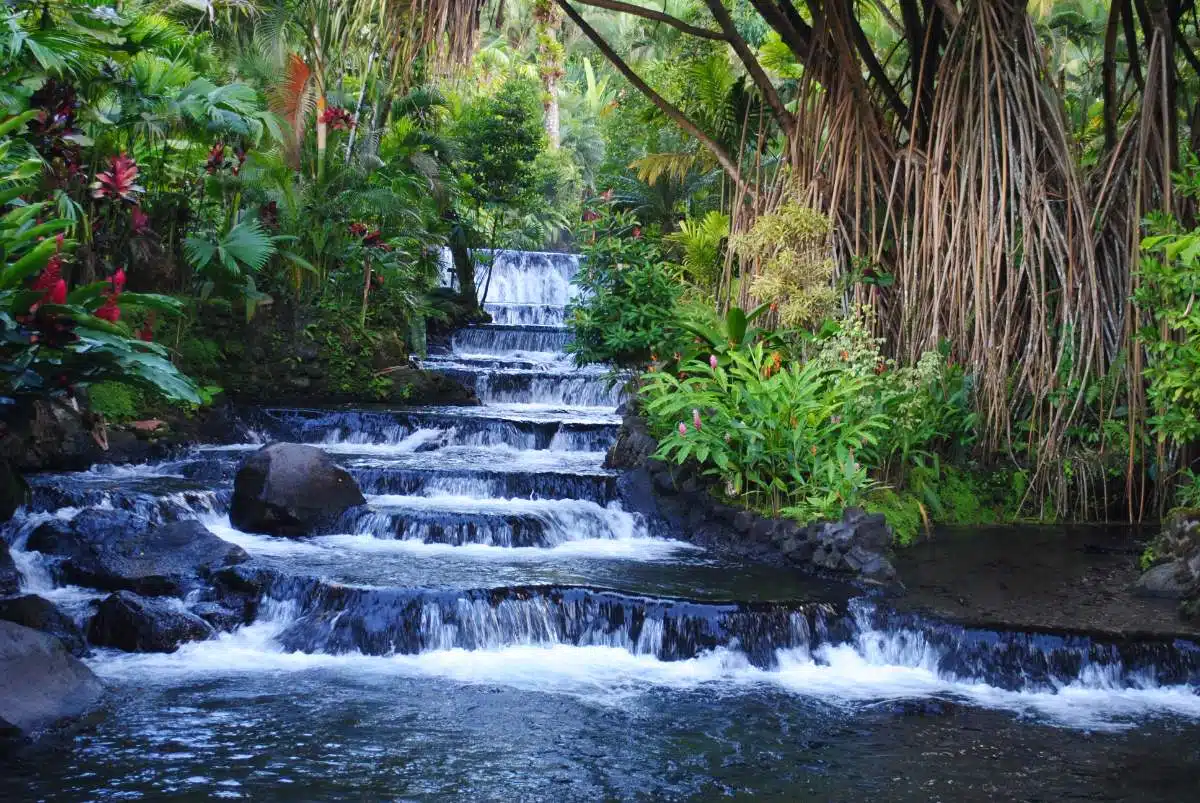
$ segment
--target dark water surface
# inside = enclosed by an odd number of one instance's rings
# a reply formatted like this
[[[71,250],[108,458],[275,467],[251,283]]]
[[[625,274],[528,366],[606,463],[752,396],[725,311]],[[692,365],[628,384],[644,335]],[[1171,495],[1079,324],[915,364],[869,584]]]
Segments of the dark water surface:
[[[685,800],[756,797],[792,800],[1069,800],[1190,801],[1200,790],[1200,725],[1166,718],[1118,732],[1093,732],[1041,724],[1003,712],[935,699],[835,704],[762,686],[732,689],[718,685],[565,693],[363,670],[352,666],[202,679],[120,680],[111,717],[62,754],[29,756],[28,763],[9,766],[0,787],[6,800],[195,800],[219,798],[261,800]]]

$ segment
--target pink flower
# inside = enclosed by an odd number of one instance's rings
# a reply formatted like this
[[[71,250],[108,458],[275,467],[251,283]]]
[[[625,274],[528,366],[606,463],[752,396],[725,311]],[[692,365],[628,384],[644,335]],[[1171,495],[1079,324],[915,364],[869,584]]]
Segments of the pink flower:
[[[693,424],[696,430],[699,431],[702,429],[701,424],[701,419],[700,414],[698,409],[693,409]]]
[[[126,275],[123,268],[120,268],[112,275],[111,280],[113,288],[113,294],[117,295],[123,292],[126,282]]]
[[[686,436],[687,432],[687,426],[685,422],[680,422],[678,426],[678,431],[681,436]]]
[[[710,356],[709,363],[712,370],[716,370],[718,366],[718,359],[715,354]]]

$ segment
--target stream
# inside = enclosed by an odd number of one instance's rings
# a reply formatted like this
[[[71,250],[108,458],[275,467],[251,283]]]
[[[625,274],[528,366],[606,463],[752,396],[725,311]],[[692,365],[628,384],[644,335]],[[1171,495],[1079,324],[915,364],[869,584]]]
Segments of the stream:
[[[449,350],[424,362],[474,386],[484,405],[475,408],[349,409],[261,408],[247,412],[240,445],[201,447],[159,463],[33,477],[34,502],[5,528],[26,592],[43,594],[82,621],[102,592],[57,584],[46,559],[23,546],[40,522],[109,507],[156,523],[195,518],[278,574],[251,625],[165,655],[95,650],[87,662],[113,690],[109,715],[58,751],[31,753],[0,769],[3,800],[703,800],[757,797],[791,800],[1200,800],[1200,643],[1178,638],[1127,640],[978,629],[892,611],[884,601],[783,568],[730,562],[667,535],[622,505],[619,474],[602,466],[619,424],[619,397],[602,368],[577,368],[565,353],[564,311],[578,263],[571,255],[510,252],[497,257],[486,306],[496,323],[458,331]],[[239,532],[227,516],[237,464],[251,451],[278,439],[313,444],[329,452],[356,478],[369,502],[328,535],[289,540]]]

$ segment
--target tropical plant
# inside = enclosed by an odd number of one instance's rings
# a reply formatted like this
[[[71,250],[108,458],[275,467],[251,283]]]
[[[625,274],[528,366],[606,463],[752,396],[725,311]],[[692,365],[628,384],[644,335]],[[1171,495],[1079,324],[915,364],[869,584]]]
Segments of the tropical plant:
[[[779,355],[758,344],[731,353],[728,365],[698,359],[681,366],[681,375],[652,371],[643,377],[642,397],[646,411],[661,438],[658,456],[679,463],[695,460],[707,474],[715,477],[727,497],[776,515],[783,512],[803,520],[835,516],[846,506],[858,504],[873,485],[863,455],[879,442],[891,423],[870,394],[870,379],[829,370],[816,361],[783,365]]]
[[[49,200],[25,203],[19,199],[35,194],[35,188],[25,182],[41,170],[38,162],[25,159],[0,178],[0,252],[3,256],[0,279],[0,396],[9,401],[15,397],[69,394],[92,383],[118,379],[147,389],[170,400],[194,403],[202,401],[197,386],[173,366],[164,347],[148,341],[145,330],[137,336],[121,319],[122,307],[177,313],[182,305],[172,297],[124,292],[125,274],[120,270],[110,279],[69,290],[62,271],[76,243],[64,235],[73,222],[48,216],[53,207]],[[32,117],[25,113],[0,124],[0,164],[7,163],[13,140],[6,138]]]
[[[730,217],[720,211],[712,210],[700,218],[683,220],[679,225],[679,231],[665,237],[666,241],[678,246],[682,252],[681,266],[686,279],[702,290],[715,291],[720,276],[723,258],[723,246],[730,234]]]

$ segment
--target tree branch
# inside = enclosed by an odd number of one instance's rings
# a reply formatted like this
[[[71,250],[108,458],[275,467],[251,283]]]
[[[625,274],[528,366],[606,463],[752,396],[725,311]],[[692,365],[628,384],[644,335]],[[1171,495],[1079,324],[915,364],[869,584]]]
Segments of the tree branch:
[[[575,0],[580,4],[624,13],[664,23],[690,35],[718,41],[726,41],[726,35],[720,32],[692,25],[670,15],[651,9],[618,0]]]
[[[705,0],[712,16],[724,33],[730,45],[740,59],[772,111],[773,115],[783,132],[790,138],[793,132],[795,120],[783,103],[775,87],[745,40],[737,31],[733,21],[721,0]]]
[[[961,13],[953,0],[936,0],[936,4],[941,11],[952,28],[957,25],[961,18]]]
[[[848,2],[846,16],[850,29],[851,37],[858,52],[870,74],[876,81],[889,104],[900,120],[906,120],[909,111],[899,93],[876,56],[873,49],[855,15],[852,6]]]
[[[582,17],[566,0],[555,0],[565,13],[620,73],[640,92],[687,133],[694,137],[710,151],[724,170],[733,180],[741,191],[753,198],[757,195],[742,179],[739,168],[725,148],[704,132],[678,108],[661,96],[647,84]]]

